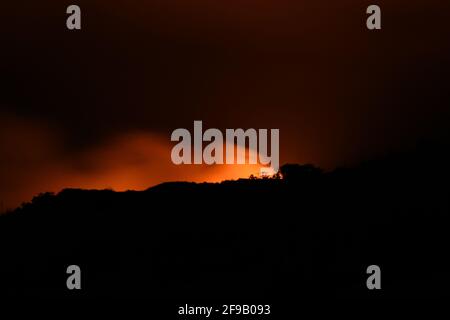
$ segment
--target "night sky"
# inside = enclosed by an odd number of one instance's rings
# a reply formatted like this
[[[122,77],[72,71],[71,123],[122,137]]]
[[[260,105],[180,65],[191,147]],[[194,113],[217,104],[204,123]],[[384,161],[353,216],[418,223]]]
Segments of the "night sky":
[[[32,0],[26,1],[4,1],[1,6],[0,35],[0,199],[5,207],[14,207],[40,192],[57,191],[65,187],[129,189],[144,189],[161,182],[178,180],[209,181],[245,177],[258,170],[253,166],[174,166],[170,159],[170,133],[177,128],[193,129],[193,120],[202,120],[206,128],[280,128],[280,162],[312,163],[327,169],[352,165],[385,153],[409,148],[426,139],[447,139],[449,135],[450,105],[449,77],[450,65],[450,3],[440,0],[417,1],[297,0],[226,0],[88,1]],[[382,8],[382,31],[369,31],[366,27],[366,7],[376,3]],[[66,27],[66,8],[71,4],[80,5],[82,12],[82,31],[69,31]]]

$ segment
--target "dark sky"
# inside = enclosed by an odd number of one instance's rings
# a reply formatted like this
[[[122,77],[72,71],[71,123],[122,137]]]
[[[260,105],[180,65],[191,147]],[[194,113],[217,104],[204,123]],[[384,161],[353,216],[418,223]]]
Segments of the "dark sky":
[[[450,3],[440,0],[423,1],[287,0],[226,0],[89,1],[32,0],[26,1],[9,1],[1,5],[0,101],[0,200],[12,207],[36,193],[70,186],[125,189],[143,188],[166,180],[217,180],[248,175],[249,170],[227,166],[219,168],[174,167],[170,161],[170,134],[176,127],[191,128],[194,120],[203,120],[205,127],[226,128],[280,128],[281,162],[310,162],[329,169],[343,165],[350,165],[386,152],[407,148],[424,139],[448,136],[450,115],[449,79],[450,63]],[[382,9],[382,30],[373,32],[366,29],[366,6],[377,3]],[[82,31],[66,30],[66,7],[75,3],[82,8]]]

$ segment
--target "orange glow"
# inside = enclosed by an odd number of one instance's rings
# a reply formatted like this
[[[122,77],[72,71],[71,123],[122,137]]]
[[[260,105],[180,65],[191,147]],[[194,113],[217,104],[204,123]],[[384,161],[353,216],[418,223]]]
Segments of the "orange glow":
[[[112,189],[117,191],[134,190],[143,190],[163,182],[171,181],[216,182],[241,178],[247,178],[252,174],[258,176],[260,171],[260,165],[216,165],[212,166],[204,165],[173,165],[170,156],[173,144],[168,138],[143,132],[121,135],[100,146],[74,154],[69,157],[64,156],[63,143],[58,140],[59,135],[45,127],[10,118],[8,120],[9,126],[4,126],[0,136],[4,140],[2,153],[8,162],[6,166],[2,166],[0,174],[3,182],[7,182],[0,189],[0,200],[5,208],[13,208],[42,192],[57,192],[65,188],[102,189]]]

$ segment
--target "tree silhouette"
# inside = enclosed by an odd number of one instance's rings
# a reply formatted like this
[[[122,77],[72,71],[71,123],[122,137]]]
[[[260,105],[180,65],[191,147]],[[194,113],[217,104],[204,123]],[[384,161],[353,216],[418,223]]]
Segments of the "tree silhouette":
[[[323,173],[322,169],[310,164],[303,165],[295,164],[286,164],[280,167],[280,173],[284,180],[291,182],[300,182],[309,181],[318,177]]]

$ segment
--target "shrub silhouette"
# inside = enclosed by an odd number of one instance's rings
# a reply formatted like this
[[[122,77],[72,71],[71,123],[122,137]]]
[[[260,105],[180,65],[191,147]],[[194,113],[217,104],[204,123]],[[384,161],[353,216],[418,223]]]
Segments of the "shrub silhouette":
[[[291,182],[311,181],[311,180],[316,179],[323,173],[323,170],[310,164],[303,165],[295,164],[286,164],[281,166],[279,171],[284,180]]]

